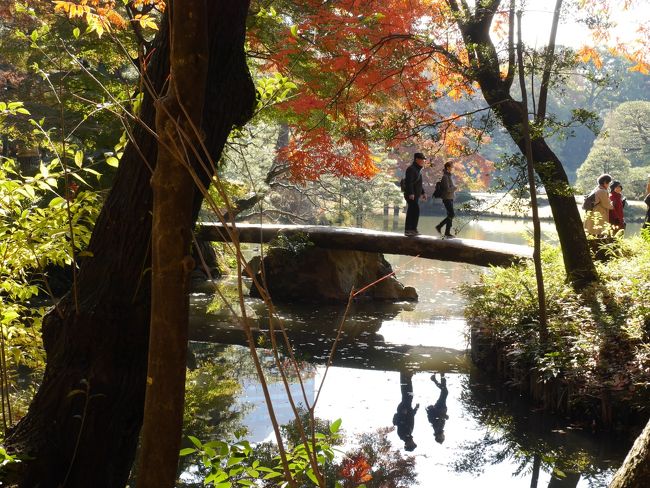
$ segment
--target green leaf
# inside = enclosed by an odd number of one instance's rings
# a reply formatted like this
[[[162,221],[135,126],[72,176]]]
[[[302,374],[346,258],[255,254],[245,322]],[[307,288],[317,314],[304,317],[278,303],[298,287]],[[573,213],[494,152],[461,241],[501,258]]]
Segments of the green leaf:
[[[74,161],[77,167],[78,166],[80,169],[83,163],[83,152],[81,151],[76,151],[74,157]]]
[[[202,449],[202,444],[200,440],[193,436],[188,436],[189,440],[199,449]]]
[[[319,486],[319,482],[312,469],[309,469],[306,474],[313,483],[317,486]]]
[[[236,464],[241,462],[244,458],[242,457],[238,457],[232,456],[234,457],[229,458],[226,464],[226,467],[230,467]]]
[[[290,31],[292,36],[296,38],[298,37],[298,28],[295,24],[291,26]]]
[[[282,476],[282,474],[276,471],[274,471],[268,474],[263,477],[264,480],[270,479]]]
[[[185,449],[181,449],[179,453],[180,456],[186,456],[194,453],[198,451],[197,450],[193,448],[183,448]]]
[[[116,167],[116,169],[119,165],[119,161],[116,157],[112,156],[106,158],[106,162],[109,166]]]
[[[78,27],[73,29],[73,36],[77,39],[79,38],[81,33],[79,28]]]
[[[339,431],[342,421],[343,420],[339,418],[330,425],[330,432],[333,434],[337,433]]]

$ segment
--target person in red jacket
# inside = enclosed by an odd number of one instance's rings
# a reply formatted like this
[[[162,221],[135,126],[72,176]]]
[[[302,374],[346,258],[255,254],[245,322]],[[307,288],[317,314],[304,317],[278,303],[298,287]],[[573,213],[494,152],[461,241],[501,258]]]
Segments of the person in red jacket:
[[[622,230],[624,230],[626,225],[624,217],[624,207],[626,202],[622,194],[623,187],[619,181],[613,180],[610,185],[610,197],[613,207],[609,212],[609,220],[614,234]]]

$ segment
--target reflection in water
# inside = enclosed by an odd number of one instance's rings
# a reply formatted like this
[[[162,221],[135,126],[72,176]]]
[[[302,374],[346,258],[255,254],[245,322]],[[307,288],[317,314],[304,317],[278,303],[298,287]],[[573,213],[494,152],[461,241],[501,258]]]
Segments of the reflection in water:
[[[456,347],[443,347],[435,345],[438,341],[432,334],[420,334],[418,342],[412,341],[408,335],[387,340],[378,331],[385,323],[392,322],[400,312],[412,309],[412,303],[381,303],[362,302],[353,304],[345,321],[333,360],[334,366],[339,366],[397,371],[407,368],[424,370],[457,371],[466,371],[470,363],[464,346]],[[336,334],[342,318],[344,306],[326,305],[316,307],[312,305],[298,304],[292,305],[282,304],[277,307],[293,351],[298,358],[318,364],[324,363],[329,359]],[[190,339],[196,341],[205,341],[229,344],[246,345],[245,333],[235,324],[227,311],[221,310],[214,314],[206,314],[207,299],[194,296],[192,302],[190,316]],[[270,347],[269,317],[267,312],[259,300],[249,299],[252,325],[257,346]],[[288,355],[284,337],[276,321],[276,337],[280,350]],[[440,328],[446,325],[438,320],[434,327]],[[406,324],[401,323],[401,328],[405,330]]]
[[[426,410],[427,414],[427,418],[433,427],[435,440],[440,444],[444,443],[445,437],[444,431],[446,420],[449,418],[447,414],[447,407],[446,403],[448,394],[447,383],[444,373],[441,373],[440,381],[437,381],[435,373],[430,378],[439,389],[440,391],[439,397],[435,404],[427,406]]]
[[[529,404],[518,395],[490,387],[492,380],[479,371],[473,371],[469,376],[461,397],[462,408],[478,421],[484,434],[477,440],[464,442],[453,465],[456,471],[472,473],[477,476],[492,466],[506,462],[512,464],[514,476],[531,476],[531,487],[538,486],[540,471],[549,473],[548,487],[577,487],[582,479],[590,486],[606,486],[623,459],[631,443],[630,439],[597,438],[575,425],[567,425],[566,421],[546,413],[532,411]]]
[[[462,336],[464,329],[463,300],[454,290],[459,283],[472,280],[486,269],[461,264],[398,256],[387,256],[401,282],[417,289],[421,300],[416,304],[357,303],[346,322],[343,337],[328,373],[316,410],[318,417],[331,420],[341,418],[348,434],[361,434],[391,427],[391,417],[397,429],[389,434],[393,447],[415,449],[414,431],[418,446],[415,457],[420,486],[428,487],[435,478],[437,484],[457,487],[492,486],[520,488],[523,476],[529,477],[531,486],[606,486],[630,444],[627,440],[615,442],[602,441],[556,419],[551,423],[545,421],[518,398],[506,398],[502,392],[482,387],[466,361]],[[279,315],[288,330],[292,346],[301,359],[314,363],[314,376],[307,384],[307,395],[311,401],[325,373],[324,363],[329,354],[335,332],[340,322],[343,306],[278,305]],[[223,310],[206,314],[207,298],[193,297],[191,317],[193,340],[245,345],[242,331]],[[527,231],[522,221],[470,221],[462,231],[462,237],[520,244],[527,243]],[[243,395],[234,405],[237,409],[249,402],[256,406],[244,422],[251,432],[249,438],[259,440],[268,438],[270,421],[250,377],[243,382]],[[269,316],[260,300],[246,299],[258,344],[269,345]],[[289,404],[279,383],[274,405],[291,415]],[[437,218],[423,216],[420,220],[420,231],[431,234]],[[429,405],[426,416],[416,414],[418,402]],[[398,380],[401,397],[396,413],[395,405]],[[454,421],[447,425],[447,405],[453,413]],[[551,238],[553,229],[547,224],[545,231]],[[434,435],[420,435],[433,427]]]
[[[417,446],[413,439],[412,433],[414,426],[414,418],[419,408],[419,404],[412,408],[413,394],[412,378],[413,373],[409,371],[400,371],[400,380],[401,400],[393,417],[392,423],[397,427],[397,433],[399,437],[404,443],[404,449],[407,451],[413,451]]]

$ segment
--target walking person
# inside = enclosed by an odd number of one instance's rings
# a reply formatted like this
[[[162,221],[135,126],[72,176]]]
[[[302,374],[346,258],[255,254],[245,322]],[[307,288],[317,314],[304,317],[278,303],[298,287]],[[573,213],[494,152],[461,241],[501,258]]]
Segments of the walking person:
[[[641,229],[645,229],[650,228],[650,176],[649,174],[649,179],[646,185],[645,195],[644,202],[647,206],[646,215],[644,222]]]
[[[452,225],[454,216],[455,216],[453,202],[454,202],[456,187],[452,172],[454,163],[451,160],[445,163],[441,180],[441,189],[442,191],[441,198],[446,211],[446,218],[441,221],[435,228],[442,236],[442,227],[445,226],[444,237],[449,238],[455,237],[451,232]]]
[[[615,234],[622,230],[624,230],[626,226],[624,215],[624,207],[626,203],[625,199],[622,195],[623,187],[619,181],[613,180],[610,185],[610,193],[609,197],[613,207],[609,212],[609,222],[612,227],[613,234]]]
[[[407,204],[407,208],[404,234],[407,236],[416,236],[420,234],[417,228],[420,214],[419,202],[420,198],[426,201],[426,197],[423,188],[421,171],[428,159],[421,153],[415,153],[413,162],[406,170],[404,182],[404,197]]]
[[[411,371],[402,370],[400,373],[400,380],[401,400],[393,417],[392,423],[397,427],[397,433],[399,437],[404,443],[405,450],[409,451],[413,451],[417,446],[413,439],[414,418],[419,408],[419,403],[414,407],[412,406],[413,394],[412,378],[413,374]]]
[[[597,181],[598,185],[591,193],[594,197],[593,207],[586,212],[584,226],[587,233],[594,236],[600,236],[605,232],[606,226],[609,222],[609,211],[613,209],[613,205],[609,197],[608,186],[612,181],[612,177],[608,174],[602,174]]]
[[[436,380],[435,372],[430,378],[440,390],[440,394],[438,399],[434,405],[430,405],[426,407],[427,417],[434,430],[434,437],[436,441],[441,444],[444,442],[445,438],[444,430],[446,421],[448,419],[446,402],[448,394],[446,383],[446,379],[444,373],[440,373],[440,381]]]
[[[643,200],[643,201],[646,205],[647,209],[645,213],[645,222],[643,222],[643,227],[640,228],[645,229],[650,229],[650,190],[648,193]]]

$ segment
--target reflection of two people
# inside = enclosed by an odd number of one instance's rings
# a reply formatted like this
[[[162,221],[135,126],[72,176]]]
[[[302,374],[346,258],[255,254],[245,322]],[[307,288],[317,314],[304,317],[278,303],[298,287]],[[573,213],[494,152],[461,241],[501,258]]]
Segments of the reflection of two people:
[[[446,401],[448,395],[448,391],[446,385],[446,379],[443,372],[440,375],[440,381],[437,380],[435,374],[431,375],[431,379],[441,391],[439,397],[435,404],[427,406],[426,411],[428,420],[431,424],[434,430],[434,437],[437,442],[442,444],[445,440],[444,429],[446,420],[448,419]]]
[[[405,450],[409,451],[413,451],[417,446],[413,439],[414,417],[419,407],[419,403],[412,407],[413,397],[412,377],[413,373],[408,371],[400,371],[400,378],[401,400],[393,417],[393,423],[397,428],[397,433],[399,437],[404,443]],[[431,375],[431,379],[441,391],[438,399],[434,405],[430,405],[426,408],[427,418],[433,427],[435,440],[439,443],[443,443],[445,439],[444,430],[445,423],[448,418],[446,402],[448,394],[444,373],[440,373],[440,381],[438,381],[435,374]]]
[[[415,408],[412,407],[413,396],[412,377],[413,373],[409,371],[400,371],[400,378],[401,400],[393,417],[393,423],[397,428],[397,433],[399,437],[404,443],[405,450],[409,451],[413,451],[417,446],[413,440],[412,433],[414,425],[414,418],[420,404],[416,404]]]

